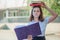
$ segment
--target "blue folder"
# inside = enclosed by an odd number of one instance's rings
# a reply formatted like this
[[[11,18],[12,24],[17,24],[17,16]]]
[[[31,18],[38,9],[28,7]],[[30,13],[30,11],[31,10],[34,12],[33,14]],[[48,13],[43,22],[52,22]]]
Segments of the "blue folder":
[[[31,36],[34,37],[41,34],[41,30],[39,24],[39,22],[26,26],[20,28],[16,28],[14,29],[17,37],[18,39],[19,40],[27,39],[28,34],[29,35],[33,35]]]

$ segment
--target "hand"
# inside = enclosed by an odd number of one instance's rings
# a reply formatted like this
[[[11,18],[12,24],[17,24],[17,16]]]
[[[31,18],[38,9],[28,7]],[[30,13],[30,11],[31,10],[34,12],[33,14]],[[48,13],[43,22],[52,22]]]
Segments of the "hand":
[[[32,40],[32,35],[28,35],[28,40]]]
[[[41,2],[41,7],[46,8],[47,8],[46,4],[45,3],[41,1],[40,4]]]

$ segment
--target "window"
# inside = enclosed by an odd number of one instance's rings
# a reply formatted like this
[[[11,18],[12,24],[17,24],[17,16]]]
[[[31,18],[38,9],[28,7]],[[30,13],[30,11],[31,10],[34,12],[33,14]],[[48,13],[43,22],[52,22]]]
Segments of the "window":
[[[29,16],[29,10],[25,9],[20,9],[19,11],[17,10],[9,10],[8,16],[10,17],[14,16],[12,17],[17,16]]]

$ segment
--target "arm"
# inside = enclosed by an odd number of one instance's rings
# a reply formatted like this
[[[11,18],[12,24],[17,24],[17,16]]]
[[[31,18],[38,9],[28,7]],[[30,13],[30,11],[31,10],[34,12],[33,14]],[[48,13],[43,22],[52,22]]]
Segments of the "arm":
[[[50,12],[51,16],[48,22],[49,23],[56,19],[56,17],[59,15],[51,9],[46,6],[45,8]]]
[[[49,11],[51,15],[50,20],[49,18],[48,23],[53,22],[51,21],[55,20],[58,15],[58,14],[51,9],[47,6],[46,6],[44,2],[40,2],[43,4],[41,6]]]

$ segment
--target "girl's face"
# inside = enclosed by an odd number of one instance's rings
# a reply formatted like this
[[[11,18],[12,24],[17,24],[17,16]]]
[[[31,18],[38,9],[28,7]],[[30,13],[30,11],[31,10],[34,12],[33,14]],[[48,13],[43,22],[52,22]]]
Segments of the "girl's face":
[[[33,8],[33,16],[35,17],[39,17],[40,15],[40,9],[38,7],[34,7],[36,8]]]

